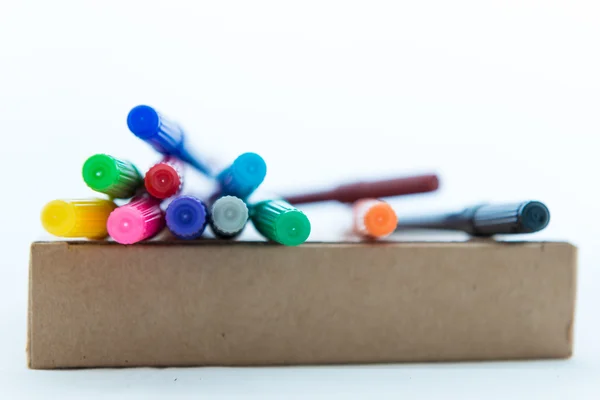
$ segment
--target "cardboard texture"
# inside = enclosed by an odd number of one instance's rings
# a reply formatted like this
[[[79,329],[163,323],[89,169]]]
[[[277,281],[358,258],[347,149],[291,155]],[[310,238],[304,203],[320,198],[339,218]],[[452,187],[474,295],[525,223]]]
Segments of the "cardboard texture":
[[[200,241],[191,243],[148,243],[128,247],[106,242],[37,242],[31,246],[28,348],[28,365],[34,369],[96,367],[317,364],[563,358],[571,356],[576,279],[576,248],[566,243],[502,243],[491,241],[456,243],[313,243],[291,248],[264,243]]]

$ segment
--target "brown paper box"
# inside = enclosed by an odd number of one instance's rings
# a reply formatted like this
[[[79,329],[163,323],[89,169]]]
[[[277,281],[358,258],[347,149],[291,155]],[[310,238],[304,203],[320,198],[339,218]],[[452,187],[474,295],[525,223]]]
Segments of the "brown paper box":
[[[28,359],[30,368],[234,365],[259,365],[522,359],[570,357],[571,353],[576,277],[576,248],[566,243],[505,243],[490,241],[455,243],[314,243],[292,248],[263,243],[237,242],[226,245],[211,241],[188,243],[153,243],[125,246],[104,242],[37,242],[31,246]]]

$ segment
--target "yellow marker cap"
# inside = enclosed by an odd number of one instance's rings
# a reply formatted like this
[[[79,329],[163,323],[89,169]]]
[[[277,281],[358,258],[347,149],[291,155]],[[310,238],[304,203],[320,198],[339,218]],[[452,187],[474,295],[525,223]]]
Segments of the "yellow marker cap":
[[[394,210],[387,202],[374,199],[366,199],[355,202],[354,209],[354,230],[359,234],[376,238],[384,237],[390,234],[396,229],[398,222],[397,216]]]
[[[107,221],[110,214],[116,207],[115,203],[109,200],[99,199],[83,199],[79,200],[55,200],[48,203],[43,209],[41,215],[41,221],[43,226],[46,231],[53,235],[61,237],[83,237],[93,239],[101,239],[107,237]]]

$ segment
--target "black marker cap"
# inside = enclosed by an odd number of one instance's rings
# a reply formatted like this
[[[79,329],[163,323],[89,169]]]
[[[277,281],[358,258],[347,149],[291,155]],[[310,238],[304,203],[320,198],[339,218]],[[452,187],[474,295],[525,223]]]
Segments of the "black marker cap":
[[[550,220],[550,213],[547,207],[543,203],[536,201],[532,201],[526,203],[522,208],[520,214],[520,224],[522,233],[530,233],[537,232],[545,228],[548,224]]]

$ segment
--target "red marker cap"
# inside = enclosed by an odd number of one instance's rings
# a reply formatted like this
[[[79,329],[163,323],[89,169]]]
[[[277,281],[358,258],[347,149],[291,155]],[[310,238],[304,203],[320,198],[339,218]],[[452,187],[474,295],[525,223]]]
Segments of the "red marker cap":
[[[159,199],[165,199],[173,196],[179,193],[183,184],[183,176],[182,172],[183,168],[183,164],[178,160],[173,158],[168,158],[151,167],[146,174],[144,181],[147,192],[152,196]]]

